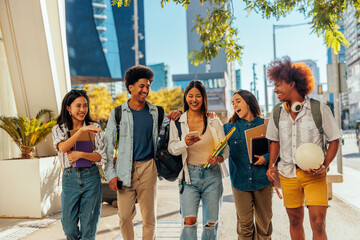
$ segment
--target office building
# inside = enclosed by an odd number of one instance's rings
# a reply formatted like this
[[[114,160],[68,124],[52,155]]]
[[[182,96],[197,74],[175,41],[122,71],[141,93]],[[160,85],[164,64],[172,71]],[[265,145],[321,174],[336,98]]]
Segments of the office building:
[[[360,50],[360,23],[358,23],[356,16],[356,11],[353,7],[349,7],[344,15],[344,34],[350,44],[346,49],[345,55],[346,55],[347,78],[346,82],[347,84],[349,107],[349,125],[354,126],[358,123],[360,123]]]
[[[173,82],[174,86],[180,86],[183,90],[191,80],[198,80],[203,82],[207,90],[209,101],[209,110],[214,111],[225,120],[232,114],[233,110],[231,104],[231,91],[236,88],[235,71],[233,62],[227,63],[226,60],[226,56],[224,50],[219,50],[220,55],[216,57],[208,63],[202,63],[196,66],[191,63],[191,59],[188,60],[188,70],[189,74],[183,74],[173,75]],[[196,0],[191,2],[186,11],[187,16],[187,32],[188,54],[195,50],[200,50],[202,44],[196,31],[192,31],[195,24],[193,21],[198,14],[205,16],[206,14],[206,8],[211,8],[210,2],[205,2],[201,5],[199,0]]]
[[[349,122],[349,101],[347,88],[346,81],[347,76],[346,75],[346,50],[344,46],[341,46],[340,50],[338,51],[337,56],[339,75],[342,78],[339,82],[340,89],[339,93],[340,97],[340,101],[341,121],[343,129],[347,129]],[[332,65],[333,61],[331,52],[332,52],[331,48],[328,48],[327,53],[328,62],[327,71],[327,80],[329,95],[329,102],[333,105],[334,93],[335,81],[333,72],[334,66]],[[339,19],[338,24],[340,28],[339,31],[344,34],[344,23]]]
[[[66,18],[66,26],[70,71],[73,87],[79,87],[85,83],[95,83],[102,82],[106,84],[113,97],[125,90],[124,83],[121,81],[127,69],[135,64],[133,18],[134,10],[133,1],[128,7],[124,7],[111,6],[111,0],[85,0],[83,1],[65,0]],[[143,0],[138,0],[139,52],[139,63],[145,65],[145,58],[144,5]]]
[[[150,67],[154,73],[154,80],[151,85],[151,90],[153,91],[157,91],[162,89],[169,88],[169,67],[163,63],[160,63],[156,64],[148,65],[148,67]]]
[[[235,90],[237,90],[241,89],[241,69],[237,69],[236,72],[236,79]]]

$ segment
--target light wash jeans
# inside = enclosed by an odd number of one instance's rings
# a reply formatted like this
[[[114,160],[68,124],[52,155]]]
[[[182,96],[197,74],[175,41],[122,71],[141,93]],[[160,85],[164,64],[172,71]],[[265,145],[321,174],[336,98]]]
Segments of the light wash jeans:
[[[94,164],[91,168],[66,168],[63,172],[61,204],[62,202],[62,218],[61,220],[64,232],[68,240],[82,239],[83,240],[91,240],[95,239],[96,232],[101,210],[102,188],[100,175],[98,167]],[[80,219],[80,231],[78,225]]]
[[[208,240],[217,239],[219,226],[220,212],[222,201],[223,189],[221,171],[219,165],[216,165],[206,169],[203,168],[199,165],[188,165],[191,185],[184,183],[184,190],[182,194],[180,194],[180,204],[183,221],[186,217],[195,216],[197,219],[200,200],[202,200],[203,216],[203,230],[201,240]],[[187,225],[183,224],[180,240],[188,240],[197,239],[197,224],[191,225]],[[181,183],[179,183],[179,188],[181,188]]]

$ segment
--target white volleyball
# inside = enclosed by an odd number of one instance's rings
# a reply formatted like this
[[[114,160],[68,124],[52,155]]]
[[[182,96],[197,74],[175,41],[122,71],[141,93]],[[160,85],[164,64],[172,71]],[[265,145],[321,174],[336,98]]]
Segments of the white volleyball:
[[[324,158],[324,154],[322,148],[317,145],[313,143],[304,143],[296,149],[295,156],[295,161],[298,166],[302,169],[317,169],[323,164]]]

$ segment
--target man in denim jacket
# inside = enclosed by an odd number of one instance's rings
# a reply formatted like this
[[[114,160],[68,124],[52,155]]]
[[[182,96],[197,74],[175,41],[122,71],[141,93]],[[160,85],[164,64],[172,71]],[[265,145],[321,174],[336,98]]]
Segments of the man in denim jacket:
[[[120,228],[122,236],[126,240],[134,239],[133,225],[132,221],[136,213],[135,206],[135,202],[137,198],[140,207],[143,224],[143,239],[154,239],[156,218],[155,217],[157,172],[154,157],[158,136],[158,108],[154,105],[146,101],[154,75],[151,69],[144,66],[138,65],[127,70],[125,74],[125,83],[128,90],[132,97],[121,105],[122,115],[119,128],[120,128],[118,139],[119,144],[118,153],[118,157],[115,166],[113,159],[114,148],[117,132],[115,116],[115,109],[112,110],[106,128],[106,138],[108,143],[107,154],[109,160],[105,166],[105,175],[109,182],[109,187],[113,190],[117,191],[118,214],[120,219]],[[182,114],[178,111],[174,111],[167,117],[175,120]],[[169,119],[164,118],[162,124],[162,129],[169,123]],[[118,189],[117,185],[117,181],[123,181],[123,189]]]

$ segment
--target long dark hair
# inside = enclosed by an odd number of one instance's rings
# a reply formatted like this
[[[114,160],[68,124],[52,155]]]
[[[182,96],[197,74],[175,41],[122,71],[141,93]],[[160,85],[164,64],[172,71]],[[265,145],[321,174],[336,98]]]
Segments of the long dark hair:
[[[257,100],[255,96],[250,91],[244,90],[238,90],[232,95],[234,96],[237,94],[241,96],[249,107],[250,111],[254,117],[261,116],[261,111]],[[239,119],[239,117],[235,111],[233,115],[229,120],[229,122],[233,123]]]
[[[189,106],[186,100],[186,97],[189,91],[193,88],[195,88],[199,90],[202,96],[203,100],[201,108],[201,111],[203,115],[204,125],[205,126],[203,132],[204,133],[205,133],[207,126],[207,121],[208,103],[207,96],[205,88],[203,84],[199,81],[191,81],[187,86],[185,90],[183,101],[184,103],[184,111],[185,113],[188,109],[189,111]]]
[[[73,101],[78,98],[82,96],[86,98],[88,105],[88,110],[84,120],[86,124],[86,125],[90,125],[90,122],[94,122],[96,121],[92,120],[90,116],[89,99],[85,90],[71,90],[71,91],[67,93],[63,99],[60,114],[57,119],[57,123],[60,127],[63,123],[67,128],[68,130],[72,130],[73,128],[73,124],[72,119],[67,109],[66,110],[67,106],[70,106]]]

